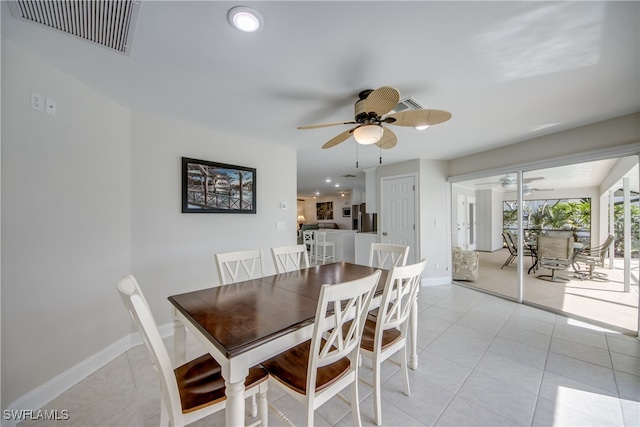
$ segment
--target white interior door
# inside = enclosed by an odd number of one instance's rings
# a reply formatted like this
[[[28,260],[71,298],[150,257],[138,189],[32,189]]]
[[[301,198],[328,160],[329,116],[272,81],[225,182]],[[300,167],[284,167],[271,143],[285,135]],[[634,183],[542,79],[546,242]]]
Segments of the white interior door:
[[[381,205],[381,225],[379,230],[381,242],[388,243],[406,245],[410,247],[408,263],[415,263],[417,259],[419,250],[416,245],[415,176],[405,176],[407,177],[389,178],[382,178]]]

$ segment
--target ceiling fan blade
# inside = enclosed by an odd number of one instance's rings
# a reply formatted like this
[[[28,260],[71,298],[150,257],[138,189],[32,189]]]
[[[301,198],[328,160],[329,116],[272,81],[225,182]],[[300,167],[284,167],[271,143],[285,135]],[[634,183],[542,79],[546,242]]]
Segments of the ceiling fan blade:
[[[337,125],[350,124],[356,124],[356,122],[352,121],[344,121],[342,122],[337,122],[322,124],[309,125],[301,126],[297,127],[297,129],[313,129],[317,128],[328,127]]]
[[[451,117],[451,113],[441,110],[422,109],[422,110],[403,111],[392,114],[385,119],[386,124],[387,123],[400,126],[409,126],[413,127],[418,126],[433,125],[448,121]],[[386,121],[389,119],[395,119],[395,121]]]
[[[535,180],[539,180],[546,179],[543,177],[533,177],[529,178],[525,178],[522,180],[526,183],[529,183],[535,181]]]
[[[349,138],[353,132],[355,128],[353,128],[339,134],[327,142],[322,146],[322,149],[325,149],[330,148],[339,144],[343,142]]]
[[[383,149],[389,149],[394,147],[397,143],[397,138],[393,131],[385,127],[384,126],[384,131],[382,136],[379,142],[375,144],[377,146]]]
[[[370,93],[365,100],[364,105],[365,112],[369,113],[372,112],[380,117],[392,110],[396,107],[400,99],[400,94],[398,90],[392,87],[383,86]]]

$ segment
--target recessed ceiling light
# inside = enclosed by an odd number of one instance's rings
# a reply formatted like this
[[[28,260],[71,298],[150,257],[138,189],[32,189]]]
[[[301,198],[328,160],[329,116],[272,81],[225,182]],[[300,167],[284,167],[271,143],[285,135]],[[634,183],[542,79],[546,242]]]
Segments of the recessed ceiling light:
[[[256,32],[262,25],[262,17],[254,10],[244,6],[237,6],[229,10],[227,17],[230,24],[237,29],[244,32]]]
[[[326,179],[325,181],[328,183],[332,182],[331,181],[331,179]]]

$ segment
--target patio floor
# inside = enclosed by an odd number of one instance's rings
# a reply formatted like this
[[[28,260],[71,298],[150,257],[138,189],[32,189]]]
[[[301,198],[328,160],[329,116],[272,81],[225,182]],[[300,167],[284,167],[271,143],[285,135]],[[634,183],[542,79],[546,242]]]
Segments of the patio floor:
[[[599,268],[597,271],[607,274],[609,281],[580,280],[572,274],[572,269],[560,271],[557,275],[571,279],[568,283],[551,282],[537,278],[538,274],[551,274],[550,270],[542,269],[524,275],[524,301],[548,308],[581,319],[588,319],[635,336],[638,329],[638,259],[632,259],[631,284],[631,292],[624,292],[624,280],[623,259],[615,259],[615,269]],[[457,282],[468,286],[485,290],[516,299],[517,275],[517,260],[501,270],[501,266],[508,257],[507,249],[491,252],[480,252],[480,266],[478,280],[474,282]],[[525,269],[529,269],[532,260],[525,257]]]

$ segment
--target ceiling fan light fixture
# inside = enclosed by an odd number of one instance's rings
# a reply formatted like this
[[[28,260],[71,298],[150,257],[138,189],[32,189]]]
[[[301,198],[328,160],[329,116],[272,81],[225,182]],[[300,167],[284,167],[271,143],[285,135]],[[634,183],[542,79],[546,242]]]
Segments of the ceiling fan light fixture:
[[[230,24],[237,29],[244,32],[256,32],[262,25],[262,17],[254,10],[244,6],[238,6],[228,10],[227,18]]]
[[[384,127],[377,125],[365,125],[357,127],[353,132],[353,135],[356,141],[360,144],[365,145],[369,145],[377,143],[381,138],[384,132]]]
[[[429,128],[429,125],[418,125],[420,126],[415,126],[416,131],[417,130],[421,130],[419,131]]]

